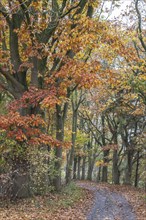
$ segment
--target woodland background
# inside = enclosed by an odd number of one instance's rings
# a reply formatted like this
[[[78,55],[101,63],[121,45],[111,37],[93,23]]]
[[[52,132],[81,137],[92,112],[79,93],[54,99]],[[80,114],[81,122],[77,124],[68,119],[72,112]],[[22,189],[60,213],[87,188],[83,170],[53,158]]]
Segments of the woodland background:
[[[135,0],[131,1],[128,12],[122,13],[122,20],[109,19],[109,14],[113,12],[116,7],[122,7],[120,1],[111,1],[110,11],[105,8],[105,1],[99,0],[36,0],[1,0],[0,5],[0,167],[1,195],[10,197],[14,199],[46,194],[52,190],[60,191],[62,184],[67,184],[73,179],[84,179],[117,184],[126,184],[145,188],[145,120],[146,88],[146,50],[145,1]],[[129,24],[122,24],[123,19],[128,19]]]

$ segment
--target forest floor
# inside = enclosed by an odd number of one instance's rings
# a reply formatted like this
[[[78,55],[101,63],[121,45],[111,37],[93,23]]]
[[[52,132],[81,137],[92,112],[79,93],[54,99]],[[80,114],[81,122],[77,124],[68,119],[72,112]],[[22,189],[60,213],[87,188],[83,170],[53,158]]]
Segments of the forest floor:
[[[87,181],[77,181],[76,184],[72,183],[68,186],[63,188],[62,192],[58,194],[54,193],[51,193],[46,196],[39,196],[28,199],[19,200],[12,202],[5,200],[1,203],[0,210],[0,220],[146,220],[146,216],[145,195],[144,191],[133,188],[135,187],[118,186],[107,184],[99,184]]]

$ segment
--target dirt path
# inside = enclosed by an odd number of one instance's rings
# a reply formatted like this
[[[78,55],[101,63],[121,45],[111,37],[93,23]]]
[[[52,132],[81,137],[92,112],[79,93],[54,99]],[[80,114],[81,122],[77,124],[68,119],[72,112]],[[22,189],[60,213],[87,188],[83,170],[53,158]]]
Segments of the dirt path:
[[[93,185],[91,185],[87,183],[78,183],[79,186],[94,192],[95,199],[90,212],[87,216],[87,220],[136,220],[136,217],[132,207],[128,202],[124,196],[117,192],[113,192],[111,191],[107,188],[100,188]]]

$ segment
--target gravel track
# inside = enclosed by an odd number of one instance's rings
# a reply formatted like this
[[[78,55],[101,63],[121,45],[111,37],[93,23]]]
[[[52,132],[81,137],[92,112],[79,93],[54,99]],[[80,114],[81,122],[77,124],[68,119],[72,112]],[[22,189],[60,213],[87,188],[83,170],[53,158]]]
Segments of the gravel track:
[[[106,188],[99,188],[101,187],[97,185],[97,187],[92,185],[88,183],[78,183],[79,186],[88,190],[92,191],[94,194],[94,204],[93,204],[89,213],[87,216],[87,220],[136,220],[136,217],[132,207],[129,203],[124,196],[117,192],[113,192]]]

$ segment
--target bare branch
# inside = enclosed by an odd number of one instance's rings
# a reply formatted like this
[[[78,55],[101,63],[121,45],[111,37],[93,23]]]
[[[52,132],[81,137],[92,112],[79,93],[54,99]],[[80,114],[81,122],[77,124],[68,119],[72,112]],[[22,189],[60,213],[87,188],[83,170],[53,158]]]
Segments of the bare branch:
[[[60,10],[61,15],[62,14],[64,9],[65,9],[66,5],[68,0],[63,0],[61,9]]]
[[[19,97],[19,93],[14,91],[9,84],[3,83],[5,82],[0,82],[0,87],[4,90],[8,92],[13,96],[14,96],[14,98],[18,99]]]
[[[141,22],[142,22],[141,14],[138,7],[139,0],[136,0],[135,3],[135,8],[137,13],[138,19],[138,36],[142,46],[144,49],[146,53],[146,44],[144,42],[142,34],[142,26]]]
[[[9,15],[6,9],[2,4],[1,2],[0,4],[0,13],[2,13],[2,14],[5,18],[8,24],[10,24],[10,20]]]
[[[9,81],[16,86],[18,90],[23,91],[25,90],[23,85],[18,82],[8,71],[5,71],[1,66],[0,68],[0,73]]]
[[[71,11],[79,7],[81,2],[81,0],[78,4],[72,7],[65,13],[60,16],[60,18],[62,18],[69,14]]]
[[[27,20],[28,25],[32,24],[31,23],[28,11],[28,8],[26,4],[24,4],[26,3],[21,0],[19,0],[20,5],[22,9],[23,10]]]

